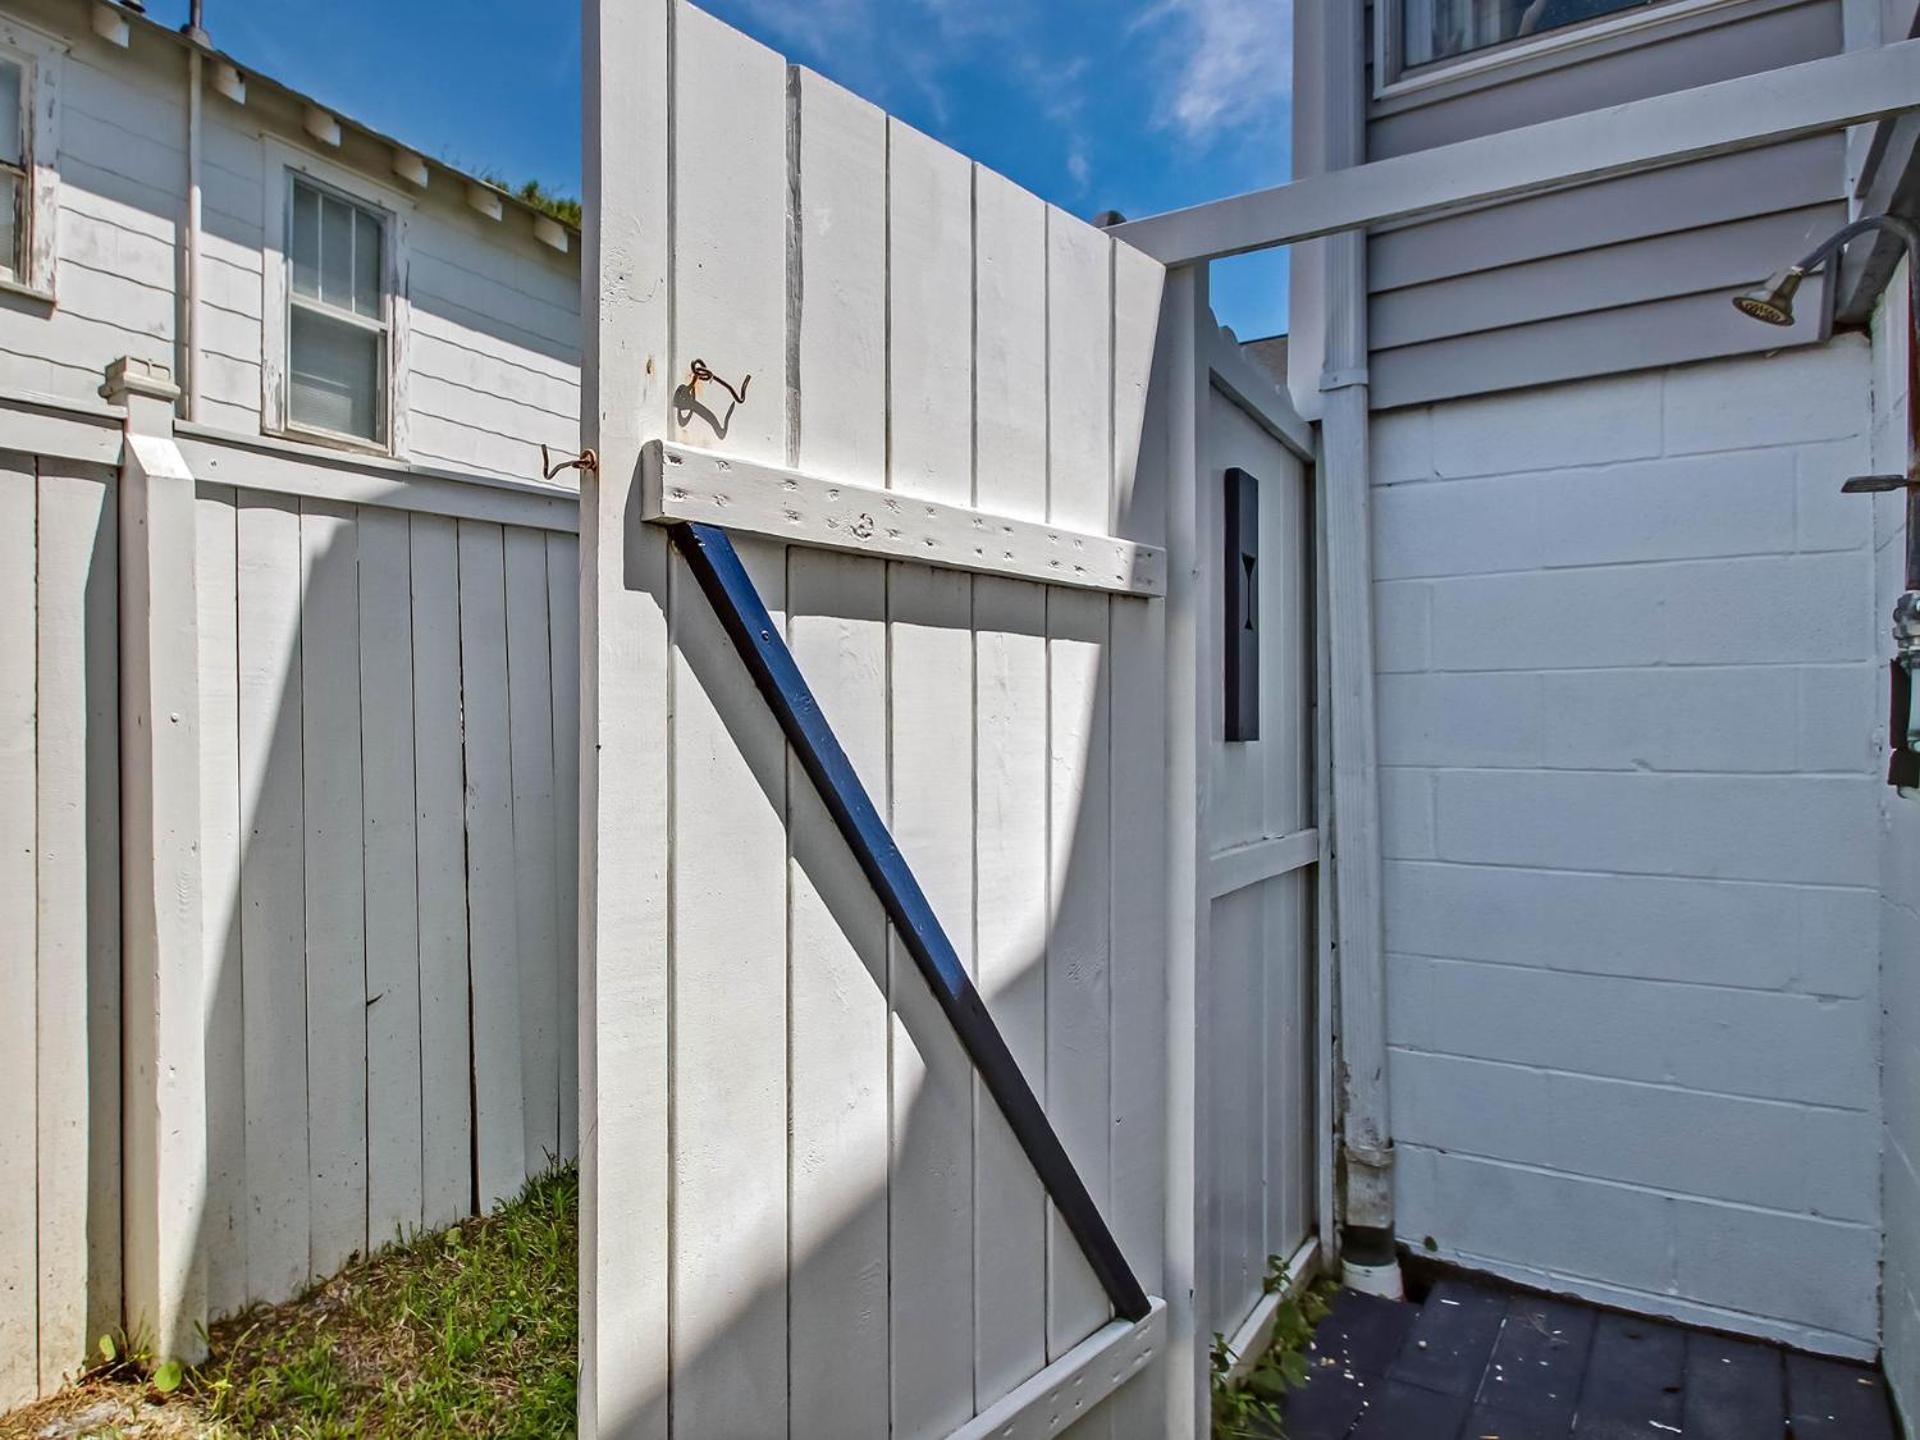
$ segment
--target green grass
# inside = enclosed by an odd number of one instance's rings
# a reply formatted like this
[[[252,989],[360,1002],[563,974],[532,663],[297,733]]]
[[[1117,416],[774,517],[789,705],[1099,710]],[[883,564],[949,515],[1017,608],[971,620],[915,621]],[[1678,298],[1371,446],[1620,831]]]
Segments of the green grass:
[[[339,1437],[464,1435],[532,1440],[575,1433],[578,1172],[570,1167],[533,1182],[519,1199],[491,1217],[411,1241],[346,1270],[291,1305],[251,1312],[215,1327],[212,1360],[192,1375],[186,1387],[211,1419],[210,1434],[286,1440],[334,1440]]]

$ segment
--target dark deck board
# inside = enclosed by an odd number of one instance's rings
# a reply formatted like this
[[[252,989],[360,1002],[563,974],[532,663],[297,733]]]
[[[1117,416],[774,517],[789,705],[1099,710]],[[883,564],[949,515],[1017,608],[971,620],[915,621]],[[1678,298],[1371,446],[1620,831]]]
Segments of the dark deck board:
[[[1597,1322],[1590,1359],[1579,1401],[1575,1435],[1585,1440],[1612,1440],[1616,1436],[1646,1437],[1658,1433],[1681,1433],[1686,1347],[1686,1332],[1661,1322],[1606,1313]]]
[[[1487,1284],[1451,1278],[1438,1282],[1420,1306],[1341,1292],[1311,1343],[1309,1385],[1287,1399],[1286,1440],[1663,1440],[1898,1440],[1887,1388],[1878,1370],[1563,1301],[1517,1294]]]
[[[1508,1298],[1499,1292],[1454,1280],[1446,1280],[1433,1287],[1388,1377],[1441,1393],[1466,1397],[1476,1395],[1507,1310]]]
[[[1399,1381],[1388,1381],[1371,1388],[1360,1415],[1350,1434],[1350,1440],[1458,1440],[1470,1404],[1465,1397],[1443,1394]]]
[[[1895,1440],[1896,1434],[1883,1381],[1874,1369],[1834,1360],[1796,1354],[1786,1357],[1788,1407],[1796,1440]]]
[[[1558,1422],[1562,1435],[1571,1426],[1590,1358],[1597,1324],[1595,1311],[1557,1300],[1516,1295],[1510,1304],[1477,1397],[1480,1402],[1509,1414],[1533,1416],[1548,1422]]]
[[[1771,1347],[1700,1332],[1688,1334],[1682,1429],[1688,1440],[1748,1440],[1780,1434],[1786,1407],[1783,1353]]]

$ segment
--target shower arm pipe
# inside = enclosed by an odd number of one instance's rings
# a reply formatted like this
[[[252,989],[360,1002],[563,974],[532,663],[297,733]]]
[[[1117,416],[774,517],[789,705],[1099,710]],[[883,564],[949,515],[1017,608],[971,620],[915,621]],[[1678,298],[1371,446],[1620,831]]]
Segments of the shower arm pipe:
[[[1787,273],[1797,277],[1806,276],[1837,256],[1847,245],[1864,234],[1878,232],[1891,235],[1901,243],[1907,254],[1910,314],[1920,321],[1920,227],[1899,217],[1888,214],[1875,214],[1861,217],[1844,226],[1789,268]]]

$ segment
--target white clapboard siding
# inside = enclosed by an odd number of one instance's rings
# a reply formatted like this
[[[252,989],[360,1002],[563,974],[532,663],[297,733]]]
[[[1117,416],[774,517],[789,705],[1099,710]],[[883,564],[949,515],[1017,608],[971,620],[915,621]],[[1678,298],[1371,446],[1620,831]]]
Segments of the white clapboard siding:
[[[789,762],[790,911],[791,1237],[789,1349],[791,1433],[878,1437],[889,1434],[887,1174],[889,1150],[887,922],[875,896],[797,761]],[[802,401],[792,419],[796,463],[821,473],[883,486],[886,466],[886,415],[871,401],[885,386],[886,117],[879,110],[808,71],[796,75],[799,136],[800,319],[797,356]],[[888,794],[886,568],[882,561],[795,548],[788,551],[788,641],[866,789],[879,802]]]
[[[895,940],[892,957],[894,1128],[892,1208],[894,1424],[899,1435],[942,1435],[975,1414],[973,1386],[973,1079],[970,1062],[908,952]],[[896,121],[890,123],[889,230],[891,489],[903,495],[969,504],[972,497],[972,166],[966,159]],[[893,832],[967,970],[973,972],[972,577],[960,572],[897,563],[889,567]]]
[[[673,607],[675,740],[672,753],[677,855],[673,876],[674,945],[687,956],[729,957],[724,964],[683,963],[673,971],[673,1174],[675,1214],[702,1219],[676,1228],[673,1279],[676,1424],[689,1432],[755,1438],[788,1434],[787,1312],[788,1224],[786,755],[780,730],[678,558],[672,584],[689,601]],[[678,385],[699,358],[738,386],[750,374],[749,403],[734,410],[719,386],[703,386],[686,411],[681,437],[704,445],[724,434],[731,451],[776,463],[786,458],[787,101],[785,67],[776,55],[690,8],[680,17],[674,101],[682,120],[673,162],[681,254],[703,258],[682,272],[670,374]],[[772,543],[742,543],[740,554],[777,624],[785,607],[785,553]]]
[[[0,910],[13,937],[0,960],[0,1078],[9,1096],[22,1097],[36,1093],[36,736],[35,537],[36,477],[31,457],[0,454]],[[0,1348],[0,1405],[20,1404],[38,1394],[37,1315],[37,1199],[34,1185],[16,1182],[0,1188],[0,1331],[17,1340]],[[8,1104],[0,1113],[0,1142],[12,1156],[36,1153],[36,1117],[31,1104]]]

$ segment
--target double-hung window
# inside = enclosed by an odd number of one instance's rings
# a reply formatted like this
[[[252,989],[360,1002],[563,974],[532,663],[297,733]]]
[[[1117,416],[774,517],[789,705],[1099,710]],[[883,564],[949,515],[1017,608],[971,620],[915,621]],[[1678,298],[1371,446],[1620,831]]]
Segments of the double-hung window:
[[[392,310],[389,217],[383,212],[295,173],[292,182],[287,250],[289,265],[286,337],[286,422],[288,429],[385,448],[390,441]]]
[[[1399,55],[1401,68],[1411,68],[1463,56],[1479,50],[1623,12],[1650,8],[1664,0],[1398,0],[1400,20]]]
[[[29,264],[27,252],[33,184],[29,106],[30,84],[27,67],[18,59],[0,53],[0,278],[17,284],[25,283]]]

